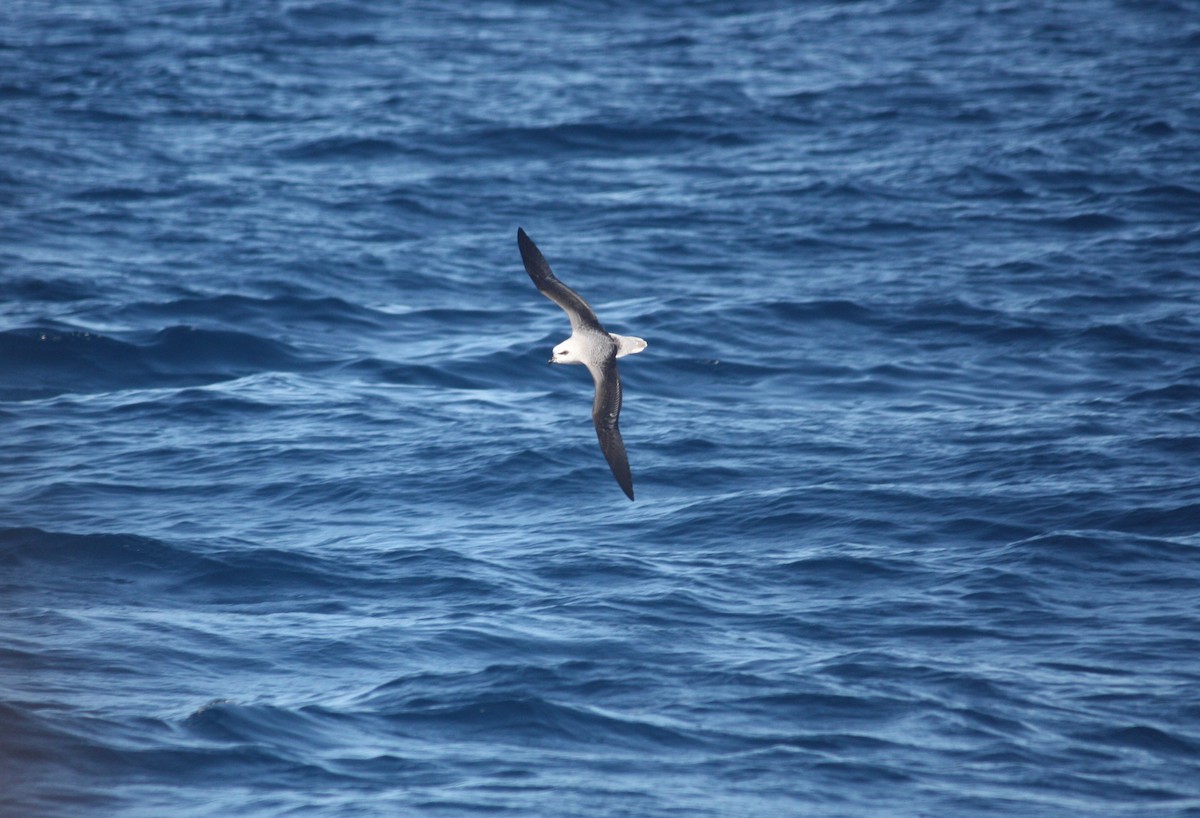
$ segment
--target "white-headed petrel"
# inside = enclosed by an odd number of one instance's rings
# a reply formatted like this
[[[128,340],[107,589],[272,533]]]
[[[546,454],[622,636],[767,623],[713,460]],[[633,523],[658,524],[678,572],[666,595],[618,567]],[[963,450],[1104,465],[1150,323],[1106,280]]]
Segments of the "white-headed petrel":
[[[632,477],[626,452],[618,425],[622,394],[616,358],[640,352],[648,346],[645,340],[607,332],[584,299],[555,276],[539,249],[523,230],[518,228],[517,235],[519,248],[526,271],[540,292],[563,309],[568,314],[573,334],[554,348],[549,364],[582,364],[587,367],[595,383],[595,395],[592,416],[601,449],[619,485],[630,500],[634,499]]]

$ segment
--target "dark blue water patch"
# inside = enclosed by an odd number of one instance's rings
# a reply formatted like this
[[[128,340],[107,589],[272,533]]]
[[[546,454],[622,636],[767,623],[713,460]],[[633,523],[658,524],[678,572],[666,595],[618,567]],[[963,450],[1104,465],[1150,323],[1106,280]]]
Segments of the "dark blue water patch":
[[[2,777],[6,789],[4,810],[7,815],[67,815],[115,808],[121,799],[91,789],[76,778],[82,770],[101,768],[103,764],[91,765],[86,761],[91,750],[87,738],[55,723],[53,711],[46,712],[35,704],[19,702],[0,702],[0,759],[6,771]],[[44,785],[49,776],[59,783],[52,791]]]
[[[0,531],[0,560],[9,567],[10,587],[33,593],[50,579],[58,589],[84,590],[90,585],[135,587],[145,603],[155,594],[201,598],[216,604],[254,603],[262,599],[262,594],[287,588],[289,593],[327,600],[326,592],[347,576],[318,558],[262,549],[235,549],[201,554],[188,547],[126,534],[71,534],[29,529],[7,529]],[[333,600],[320,604],[326,610]]]
[[[167,368],[181,370],[198,365],[217,369],[228,368],[238,371],[262,371],[268,369],[282,369],[299,362],[299,358],[286,345],[279,342],[230,331],[202,330],[187,325],[165,329],[155,334],[149,346],[153,351],[153,362]]]
[[[307,744],[319,741],[321,730],[319,712],[311,715],[299,710],[271,706],[238,704],[230,701],[215,700],[197,709],[183,721],[184,726],[198,737],[228,746],[253,746],[260,743],[286,744],[290,741]]]
[[[1056,218],[1048,220],[1044,223],[1050,226],[1075,231],[1098,231],[1115,229],[1123,226],[1127,223],[1119,217],[1104,213],[1093,213],[1078,214],[1064,218]]]
[[[752,305],[750,314],[759,313],[759,320],[770,320],[777,323],[824,321],[839,322],[869,326],[877,322],[877,313],[865,305],[845,300],[819,300],[807,302],[780,302],[768,304]],[[724,310],[727,317],[732,311]]]
[[[135,587],[145,603],[157,594],[182,599],[189,598],[205,604],[256,606],[277,592],[291,597],[295,606],[329,613],[340,609],[333,588],[359,577],[365,590],[371,587],[398,588],[395,578],[361,576],[353,564],[331,562],[322,557],[270,549],[241,547],[197,550],[189,546],[125,534],[72,534],[29,529],[7,529],[0,531],[0,560],[8,566],[11,585],[27,593],[37,591],[52,576],[54,587],[82,590],[90,583]],[[426,574],[416,581],[431,594],[438,578]]]
[[[257,298],[239,295],[223,294],[209,297],[180,298],[172,301],[130,304],[118,314],[125,319],[149,322],[167,320],[214,324],[244,330],[248,327],[274,329],[280,326],[311,325],[329,332],[360,332],[366,329],[380,329],[390,318],[385,314],[336,297],[312,298],[285,295],[273,298]]]
[[[54,303],[67,303],[85,301],[99,296],[102,292],[91,283],[80,279],[64,277],[19,277],[7,279],[4,286],[12,298],[27,303],[47,302]]]
[[[72,200],[88,203],[115,204],[137,204],[152,200],[172,199],[191,196],[204,189],[193,185],[174,185],[166,187],[138,186],[139,187],[126,186],[87,187],[76,191],[69,196]]]
[[[1200,214],[1200,189],[1176,183],[1147,186],[1130,192],[1133,197],[1142,205],[1174,215],[1186,216]]]
[[[956,170],[934,180],[938,188],[947,193],[952,194],[954,199],[975,198],[992,204],[997,201],[1022,202],[1035,198],[1016,176],[993,169],[971,165]]]
[[[1200,502],[1181,505],[1167,504],[1150,505],[1122,512],[1109,518],[1104,526],[1106,530],[1124,531],[1143,535],[1164,537],[1179,536],[1188,536],[1200,530]]]
[[[600,712],[586,710],[531,695],[507,696],[497,691],[481,695],[476,692],[454,695],[444,702],[419,697],[398,705],[377,704],[371,708],[392,729],[415,733],[426,740],[444,740],[457,734],[459,740],[473,741],[490,734],[502,734],[510,741],[526,744],[532,748],[587,747],[599,740],[618,752],[624,749],[679,751],[704,746],[703,737],[688,731],[630,718],[621,718]],[[488,690],[485,685],[475,690]]]
[[[291,602],[283,609],[291,611],[334,613],[345,608],[331,591],[350,577],[332,563],[292,553],[256,550],[252,552],[209,557],[205,566],[175,578],[174,591],[207,604],[232,606],[237,605],[254,610],[270,609],[261,600],[278,594],[291,597]]]
[[[1200,454],[1200,436],[1182,434],[1180,435],[1157,435],[1142,439],[1137,442],[1136,446],[1158,452],[1188,457]],[[1193,396],[1189,390],[1184,396],[1183,402],[1190,407],[1195,406],[1200,398],[1200,394]],[[1174,404],[1174,394],[1168,402]],[[1137,399],[1138,395],[1132,398]]]
[[[969,303],[955,298],[946,300],[922,301],[909,305],[896,317],[892,326],[893,332],[920,337],[936,338],[944,341],[955,338],[965,341],[979,339],[1001,343],[1020,341],[1029,344],[1045,345],[1060,338],[1055,328],[1033,318]]]
[[[65,393],[103,392],[122,389],[208,384],[259,372],[302,370],[311,364],[286,344],[241,332],[199,329],[187,326],[178,326],[159,331],[136,341],[126,341],[91,331],[31,328],[0,333],[0,355],[5,361],[9,380],[0,395],[9,400],[42,398]]]
[[[0,529],[0,558],[12,569],[34,565],[68,565],[79,568],[128,570],[132,574],[193,569],[202,563],[185,551],[153,539],[127,534],[94,534],[76,535],[44,531],[35,528]]]
[[[105,718],[78,722],[71,730],[49,727],[53,719],[43,714],[28,714],[26,723],[12,735],[29,744],[31,755],[17,759],[13,770],[30,770],[29,762],[43,739],[58,749],[53,762],[58,785],[51,794],[37,788],[41,777],[15,781],[6,806],[15,806],[28,815],[65,815],[116,810],[120,799],[86,785],[95,777],[119,773],[134,782],[144,782],[148,777],[178,775],[190,771],[202,776],[220,776],[229,780],[242,775],[283,784],[321,775],[322,767],[299,763],[269,746],[247,742],[234,746],[172,741],[170,737],[180,732],[160,720],[146,719],[139,725],[108,722]],[[137,739],[115,738],[124,733]]]
[[[1058,570],[1068,570],[1072,574],[1092,577],[1092,582],[1103,580],[1113,583],[1134,581],[1175,585],[1177,579],[1190,586],[1197,581],[1188,570],[1196,555],[1196,546],[1154,537],[1154,528],[1166,536],[1181,528],[1195,531],[1193,510],[1180,510],[1187,518],[1178,526],[1171,526],[1169,515],[1160,521],[1160,510],[1146,509],[1118,515],[1109,519],[1114,528],[1092,533],[1050,533],[1008,544],[993,555],[992,564],[1012,571],[1023,565],[1044,566],[1046,578],[1054,576]],[[1139,533],[1119,534],[1110,532],[1123,530]]]
[[[246,396],[203,387],[186,387],[142,396],[128,396],[101,411],[117,423],[136,421],[154,424],[185,424],[202,423],[219,424],[232,416],[238,416],[247,421],[272,418],[285,412],[271,401],[258,396]],[[145,453],[149,461],[171,449],[146,449]],[[178,449],[181,454],[187,450]]]
[[[517,127],[471,133],[458,143],[462,149],[476,149],[485,145],[488,153],[516,152],[521,155],[550,153],[618,156],[628,150],[662,152],[685,146],[696,138],[686,130],[668,122],[649,124],[636,123],[580,122],[536,127]]]
[[[814,555],[814,556],[788,562],[775,567],[770,573],[789,583],[810,584],[826,587],[845,583],[867,585],[873,582],[899,582],[911,575],[914,567],[911,563],[881,557]]]
[[[426,364],[404,363],[374,359],[364,359],[349,362],[343,366],[344,370],[353,374],[357,377],[367,376],[380,382],[399,385],[441,387],[459,389],[482,388],[488,381],[455,374],[436,364]]]
[[[621,742],[633,748],[666,747],[679,751],[682,743],[674,731],[653,725],[622,721],[529,696],[480,698],[467,695],[454,697],[463,707],[447,707],[417,700],[393,705],[375,704],[368,710],[345,710],[310,705],[296,710],[214,701],[189,717],[184,725],[192,735],[217,745],[272,747],[285,758],[288,746],[321,746],[324,759],[311,775],[332,784],[345,777],[373,790],[381,789],[385,776],[417,789],[452,784],[458,776],[457,764],[446,764],[417,749],[422,746],[434,747],[448,739],[465,748],[479,747],[503,735],[513,748],[524,744],[525,751],[494,762],[460,762],[481,768],[502,767],[491,786],[503,796],[505,780],[520,788],[543,789],[537,782],[537,768],[553,757],[587,752],[588,735],[614,742],[614,753],[625,755]],[[364,752],[355,745],[371,734],[405,736],[414,749],[411,753]],[[480,796],[488,803],[485,784],[482,795],[474,786],[458,796],[466,803]]]
[[[345,27],[371,27],[376,26],[387,20],[387,16],[365,4],[357,2],[330,2],[310,2],[283,11],[287,19],[301,27],[338,31]]]
[[[1190,758],[1200,758],[1200,744],[1175,735],[1158,728],[1142,725],[1117,728],[1096,732],[1085,733],[1076,737],[1082,740],[1121,749],[1130,749],[1174,755]]]
[[[1079,334],[1080,340],[1089,345],[1093,344],[1108,351],[1145,353],[1149,352],[1188,353],[1200,348],[1197,338],[1180,335],[1174,331],[1174,321],[1140,323],[1097,323],[1082,330]]]
[[[371,160],[384,160],[400,158],[403,154],[403,147],[394,141],[385,139],[372,139],[353,137],[330,137],[306,144],[286,147],[278,152],[283,159],[331,162]]]

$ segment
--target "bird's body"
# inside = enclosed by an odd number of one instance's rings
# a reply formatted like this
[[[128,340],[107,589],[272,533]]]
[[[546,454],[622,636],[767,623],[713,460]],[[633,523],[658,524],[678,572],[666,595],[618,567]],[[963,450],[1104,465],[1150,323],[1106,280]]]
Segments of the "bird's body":
[[[518,228],[518,244],[526,271],[541,293],[561,307],[567,314],[572,327],[572,335],[555,347],[549,363],[586,365],[595,383],[595,396],[592,415],[601,449],[618,483],[629,499],[634,500],[631,471],[618,424],[622,401],[621,386],[615,359],[642,351],[648,344],[641,338],[617,335],[606,331],[584,299],[555,277],[540,251],[523,230]]]

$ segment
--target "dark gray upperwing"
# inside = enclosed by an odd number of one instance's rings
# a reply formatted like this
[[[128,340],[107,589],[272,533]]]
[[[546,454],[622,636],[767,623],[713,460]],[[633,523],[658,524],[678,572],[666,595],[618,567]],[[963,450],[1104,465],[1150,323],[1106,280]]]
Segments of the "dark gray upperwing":
[[[605,363],[596,366],[587,365],[595,382],[595,398],[593,408],[593,420],[601,449],[617,482],[630,500],[634,500],[633,483],[627,455],[619,429],[618,422],[621,406],[621,386],[615,358],[611,356]]]
[[[589,328],[604,331],[594,312],[580,295],[556,278],[541,252],[522,229],[518,228],[517,235],[518,243],[525,269],[539,291],[563,309],[569,317],[573,332],[577,332],[581,328]]]

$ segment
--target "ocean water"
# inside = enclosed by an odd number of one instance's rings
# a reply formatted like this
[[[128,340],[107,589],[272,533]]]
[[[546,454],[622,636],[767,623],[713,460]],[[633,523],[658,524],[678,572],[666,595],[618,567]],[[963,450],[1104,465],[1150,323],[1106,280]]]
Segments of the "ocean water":
[[[749,2],[511,2],[9,0],[0,11],[0,808],[2,818],[348,818],[362,816],[1200,816],[1200,5],[1192,0]],[[521,225],[612,331],[647,338],[648,350],[622,362],[625,434],[638,500],[625,499],[596,446],[587,371],[544,364],[569,324],[527,279],[514,241]]]

